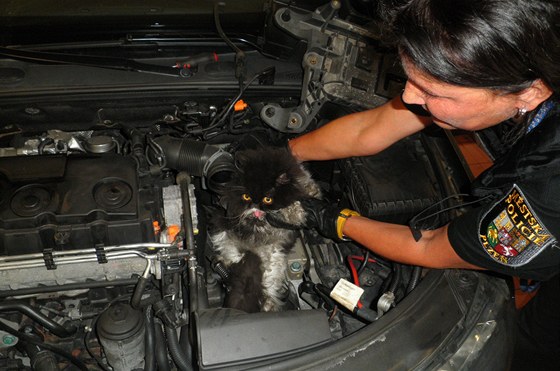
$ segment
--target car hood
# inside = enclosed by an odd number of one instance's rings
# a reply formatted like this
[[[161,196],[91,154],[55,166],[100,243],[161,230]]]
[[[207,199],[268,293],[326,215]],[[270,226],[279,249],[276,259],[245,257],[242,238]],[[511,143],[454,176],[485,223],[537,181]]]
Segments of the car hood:
[[[214,14],[215,2],[190,0],[192,1],[125,1],[116,3],[107,1],[68,2],[62,1],[45,3],[40,1],[16,1],[4,2],[0,7],[0,40],[3,45],[28,45],[55,42],[68,42],[116,39],[132,35],[177,37],[181,37],[203,33],[209,34],[216,33],[214,25]],[[260,0],[233,2],[219,7],[220,17],[225,30],[234,30],[239,34],[257,34],[261,32],[269,2]]]

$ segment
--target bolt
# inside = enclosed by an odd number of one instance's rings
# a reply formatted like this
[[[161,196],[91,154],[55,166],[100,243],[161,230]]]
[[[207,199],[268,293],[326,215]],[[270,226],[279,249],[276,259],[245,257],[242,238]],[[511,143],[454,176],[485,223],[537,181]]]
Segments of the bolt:
[[[301,263],[296,261],[297,262],[292,262],[290,266],[290,270],[293,272],[300,272],[302,268],[302,267]]]
[[[26,114],[31,115],[36,115],[42,112],[41,111],[41,110],[35,107],[28,107],[24,110]]]
[[[312,65],[316,65],[318,61],[316,57],[317,56],[310,56],[308,60],[309,64]]]
[[[4,345],[9,345],[13,344],[16,340],[16,338],[14,336],[6,334],[7,335],[4,335],[2,340]]]
[[[274,116],[275,114],[275,109],[272,107],[270,107],[265,110],[265,112],[266,116],[270,118]]]

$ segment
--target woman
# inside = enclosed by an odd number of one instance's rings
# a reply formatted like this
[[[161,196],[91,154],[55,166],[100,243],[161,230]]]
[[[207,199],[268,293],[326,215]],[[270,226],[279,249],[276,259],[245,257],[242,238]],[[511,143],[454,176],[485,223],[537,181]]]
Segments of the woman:
[[[290,141],[290,150],[299,160],[322,160],[374,154],[433,123],[445,129],[480,130],[508,121],[515,124],[515,133],[504,146],[503,155],[473,183],[473,194],[485,197],[485,203],[440,228],[421,232],[421,238],[414,237],[408,227],[371,220],[348,210],[341,215],[339,209],[316,202],[310,202],[310,226],[333,238],[348,237],[378,254],[399,262],[435,268],[457,268],[486,269],[516,276],[552,281],[556,287],[560,268],[560,120],[558,104],[560,75],[560,3],[556,0],[408,0],[396,13],[394,21],[401,61],[408,78],[403,94],[380,107],[340,118],[314,131]],[[548,340],[547,349],[560,349],[560,311],[557,306],[546,318],[555,332]],[[528,333],[529,339],[537,342],[544,335]],[[524,333],[534,330],[525,325]],[[547,283],[540,290],[545,292]]]

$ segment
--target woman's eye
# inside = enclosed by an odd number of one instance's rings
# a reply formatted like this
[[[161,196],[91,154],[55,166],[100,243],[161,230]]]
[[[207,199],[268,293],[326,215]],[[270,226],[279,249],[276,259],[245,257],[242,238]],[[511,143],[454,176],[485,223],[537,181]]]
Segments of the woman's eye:
[[[249,202],[247,201],[251,201],[251,196],[250,198],[249,194],[244,193],[242,196],[242,198],[243,200]]]
[[[263,203],[267,205],[268,205],[272,204],[273,200],[271,197],[264,197],[262,200]]]
[[[425,91],[423,91],[424,96],[428,98],[440,98],[440,96],[431,92]]]

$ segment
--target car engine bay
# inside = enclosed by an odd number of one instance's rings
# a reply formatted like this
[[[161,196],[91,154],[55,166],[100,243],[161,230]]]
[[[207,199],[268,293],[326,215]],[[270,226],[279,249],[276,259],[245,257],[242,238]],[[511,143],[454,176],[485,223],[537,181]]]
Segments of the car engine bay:
[[[142,369],[185,370],[240,369],[264,367],[275,360],[292,357],[352,336],[394,310],[419,285],[428,270],[384,260],[351,241],[333,242],[308,229],[299,230],[297,241],[286,262],[288,298],[294,309],[278,312],[246,313],[223,307],[228,271],[216,261],[208,235],[208,213],[220,206],[220,196],[235,169],[236,152],[261,145],[284,146],[287,140],[349,112],[378,106],[399,93],[404,81],[393,55],[376,43],[373,32],[337,18],[333,2],[311,13],[283,7],[273,12],[271,21],[291,38],[306,39],[303,51],[291,60],[271,59],[245,46],[247,77],[239,86],[232,78],[237,58],[222,42],[219,62],[204,58],[197,67],[185,67],[186,86],[173,82],[155,88],[150,76],[132,88],[102,88],[116,78],[112,73],[99,73],[90,92],[76,86],[52,94],[51,80],[44,78],[46,86],[36,85],[38,93],[0,97],[0,369],[68,370],[73,369],[132,370]],[[459,162],[443,154],[451,148],[444,133],[416,133],[376,156],[305,164],[329,199],[381,220],[405,224],[424,209],[457,192],[465,180],[459,172],[449,175]],[[354,312],[330,296],[334,286],[342,280],[362,289],[359,305],[368,311]],[[33,79],[33,72],[44,67],[3,59],[0,64],[4,85],[20,82],[18,68]],[[91,66],[66,66],[66,71],[56,77],[57,65],[46,65],[59,83],[78,73],[85,78],[96,69]],[[414,228],[429,228],[444,222],[449,214],[444,210],[419,220]],[[197,47],[209,56],[208,46]]]
[[[149,307],[173,329],[195,324],[201,360],[210,365],[232,360],[227,358],[215,360],[218,354],[227,355],[227,342],[221,341],[228,332],[239,337],[236,327],[245,322],[257,327],[255,334],[246,334],[248,343],[258,334],[275,334],[276,344],[269,344],[265,350],[252,347],[248,354],[228,353],[244,359],[262,356],[264,351],[293,351],[347,336],[368,322],[336,310],[337,305],[329,296],[330,289],[341,279],[359,278],[365,291],[361,301],[381,314],[389,309],[418,283],[420,270],[373,258],[351,243],[336,244],[310,231],[302,231],[295,247],[288,257],[288,284],[298,312],[246,314],[220,308],[224,298],[224,282],[228,273],[213,260],[206,236],[204,208],[215,206],[224,180],[233,170],[231,149],[179,136],[175,133],[156,136],[142,129],[135,129],[69,132],[50,130],[35,137],[17,136],[18,147],[3,147],[0,159],[1,186],[0,271],[0,297],[9,299],[2,302],[2,311],[17,311],[6,319],[17,328],[29,329],[29,336],[45,336],[44,341],[55,340],[56,345],[66,349],[68,339],[87,337],[86,328],[96,332],[99,344],[89,335],[91,353],[103,351],[113,369],[143,368],[143,348],[145,319],[142,311]],[[277,336],[281,328],[290,322],[298,323],[297,328],[307,328],[310,335],[305,339],[298,334],[295,339]],[[14,347],[16,343],[9,343],[10,335],[4,331],[4,346]],[[196,314],[196,318],[184,317],[188,312]],[[220,322],[219,330],[215,329],[216,316]],[[123,333],[112,333],[115,326]],[[130,348],[119,349],[130,341]],[[329,322],[324,313],[334,316]]]

